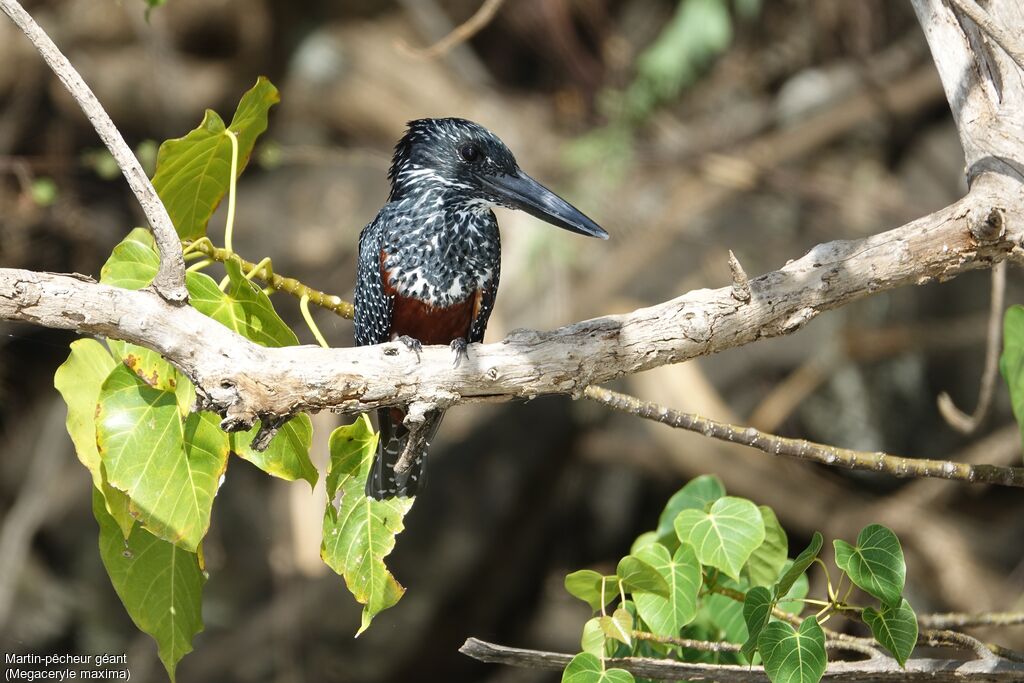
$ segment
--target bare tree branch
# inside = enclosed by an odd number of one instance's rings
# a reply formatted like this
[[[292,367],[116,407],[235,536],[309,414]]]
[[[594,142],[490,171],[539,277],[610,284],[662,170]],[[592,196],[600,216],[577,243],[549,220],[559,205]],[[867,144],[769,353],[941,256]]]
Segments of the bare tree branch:
[[[841,468],[880,472],[897,477],[940,478],[968,483],[994,484],[1024,488],[1024,467],[1011,467],[902,457],[879,452],[863,452],[768,434],[751,427],[739,427],[689,413],[683,413],[621,393],[592,386],[583,391],[585,397],[622,412],[657,421],[670,426],[700,433],[708,437],[749,446],[772,455],[792,457]]]
[[[399,43],[402,49],[415,56],[430,59],[442,56],[456,46],[469,40],[488,24],[498,12],[505,0],[485,0],[472,16],[434,44],[426,48],[421,49],[413,48],[403,42]]]
[[[998,658],[973,660],[966,662],[961,659],[909,659],[904,669],[890,657],[879,657],[861,661],[831,662],[821,680],[859,683],[895,681],[906,682],[928,681],[938,683],[969,680],[973,683],[988,682],[1020,681],[1024,675],[1024,665]],[[721,683],[767,683],[769,679],[761,666],[750,666],[703,664],[664,659],[636,658],[605,659],[607,668],[621,668],[641,677],[659,680],[717,681]],[[554,670],[564,669],[574,655],[509,647],[469,638],[460,649],[462,653],[480,661],[521,667]]]
[[[1009,626],[1024,625],[1024,612],[1005,612],[1001,613],[950,613],[919,615],[918,620],[921,628],[942,629],[976,627]]]
[[[1002,333],[1006,283],[1006,265],[1004,261],[994,267],[991,274],[991,285],[990,308],[987,331],[986,354],[977,403],[974,412],[969,416],[957,407],[948,392],[942,392],[939,396],[937,402],[940,413],[949,425],[963,434],[973,434],[986,418],[994,396],[999,367],[999,359],[1002,346]]]
[[[184,276],[185,272],[181,246],[171,219],[140,164],[103,107],[77,71],[43,30],[16,0],[0,0],[0,7],[27,36],[79,105],[116,161],[129,185],[136,196],[151,226],[160,254],[160,268],[151,286],[166,301],[180,303],[187,301]]]

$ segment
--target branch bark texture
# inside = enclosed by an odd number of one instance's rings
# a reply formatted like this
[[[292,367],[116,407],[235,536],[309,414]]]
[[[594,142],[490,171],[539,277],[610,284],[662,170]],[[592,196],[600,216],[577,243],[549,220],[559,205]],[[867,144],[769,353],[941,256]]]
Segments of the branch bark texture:
[[[925,284],[949,279],[960,273],[1004,260],[1023,261],[1024,222],[1019,193],[1006,191],[1006,178],[994,176],[976,185],[966,198],[929,216],[863,240],[829,242],[817,246],[801,258],[749,282],[750,300],[738,300],[732,287],[693,291],[667,302],[625,314],[591,319],[549,332],[515,331],[500,343],[470,346],[468,361],[453,369],[448,347],[427,347],[419,357],[400,344],[338,349],[303,347],[276,349],[259,347],[192,309],[169,305],[146,290],[131,291],[102,286],[81,277],[0,269],[0,317],[121,339],[154,349],[188,375],[196,385],[203,407],[224,415],[227,428],[246,428],[257,418],[286,416],[297,411],[329,409],[353,411],[418,402],[446,407],[460,401],[526,398],[549,393],[581,394],[587,386],[627,374],[718,352],[763,338],[792,333],[821,313],[865,296],[910,284]],[[971,212],[996,210],[1007,216],[997,239],[981,243],[972,233],[969,222]]]

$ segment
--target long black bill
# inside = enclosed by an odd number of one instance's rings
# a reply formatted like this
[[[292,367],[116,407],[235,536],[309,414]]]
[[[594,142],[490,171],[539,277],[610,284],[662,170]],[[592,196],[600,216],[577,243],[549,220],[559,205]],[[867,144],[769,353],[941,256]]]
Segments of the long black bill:
[[[607,232],[580,211],[523,172],[519,170],[516,175],[490,176],[483,178],[483,182],[514,207],[555,226],[583,235],[605,239],[609,237]]]

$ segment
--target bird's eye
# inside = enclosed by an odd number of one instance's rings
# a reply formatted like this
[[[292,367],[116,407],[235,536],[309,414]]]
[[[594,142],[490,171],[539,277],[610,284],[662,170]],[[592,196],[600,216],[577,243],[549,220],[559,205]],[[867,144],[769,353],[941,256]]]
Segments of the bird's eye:
[[[475,161],[479,158],[481,153],[479,148],[474,143],[464,143],[459,148],[458,153],[461,159],[467,162],[471,162]]]

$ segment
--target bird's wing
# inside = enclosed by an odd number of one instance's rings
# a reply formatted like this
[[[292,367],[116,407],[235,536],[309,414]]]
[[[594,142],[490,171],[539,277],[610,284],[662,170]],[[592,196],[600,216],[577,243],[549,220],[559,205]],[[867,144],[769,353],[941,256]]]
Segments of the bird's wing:
[[[360,235],[355,296],[355,313],[354,326],[356,345],[370,345],[390,341],[390,336],[394,304],[394,297],[384,292],[383,275],[381,270],[382,236],[383,232],[380,215],[374,221],[364,228]]]
[[[471,325],[467,341],[471,343],[483,341],[485,330],[494,305],[497,293],[500,275],[500,258],[495,263],[492,276],[479,290],[479,305]]]

